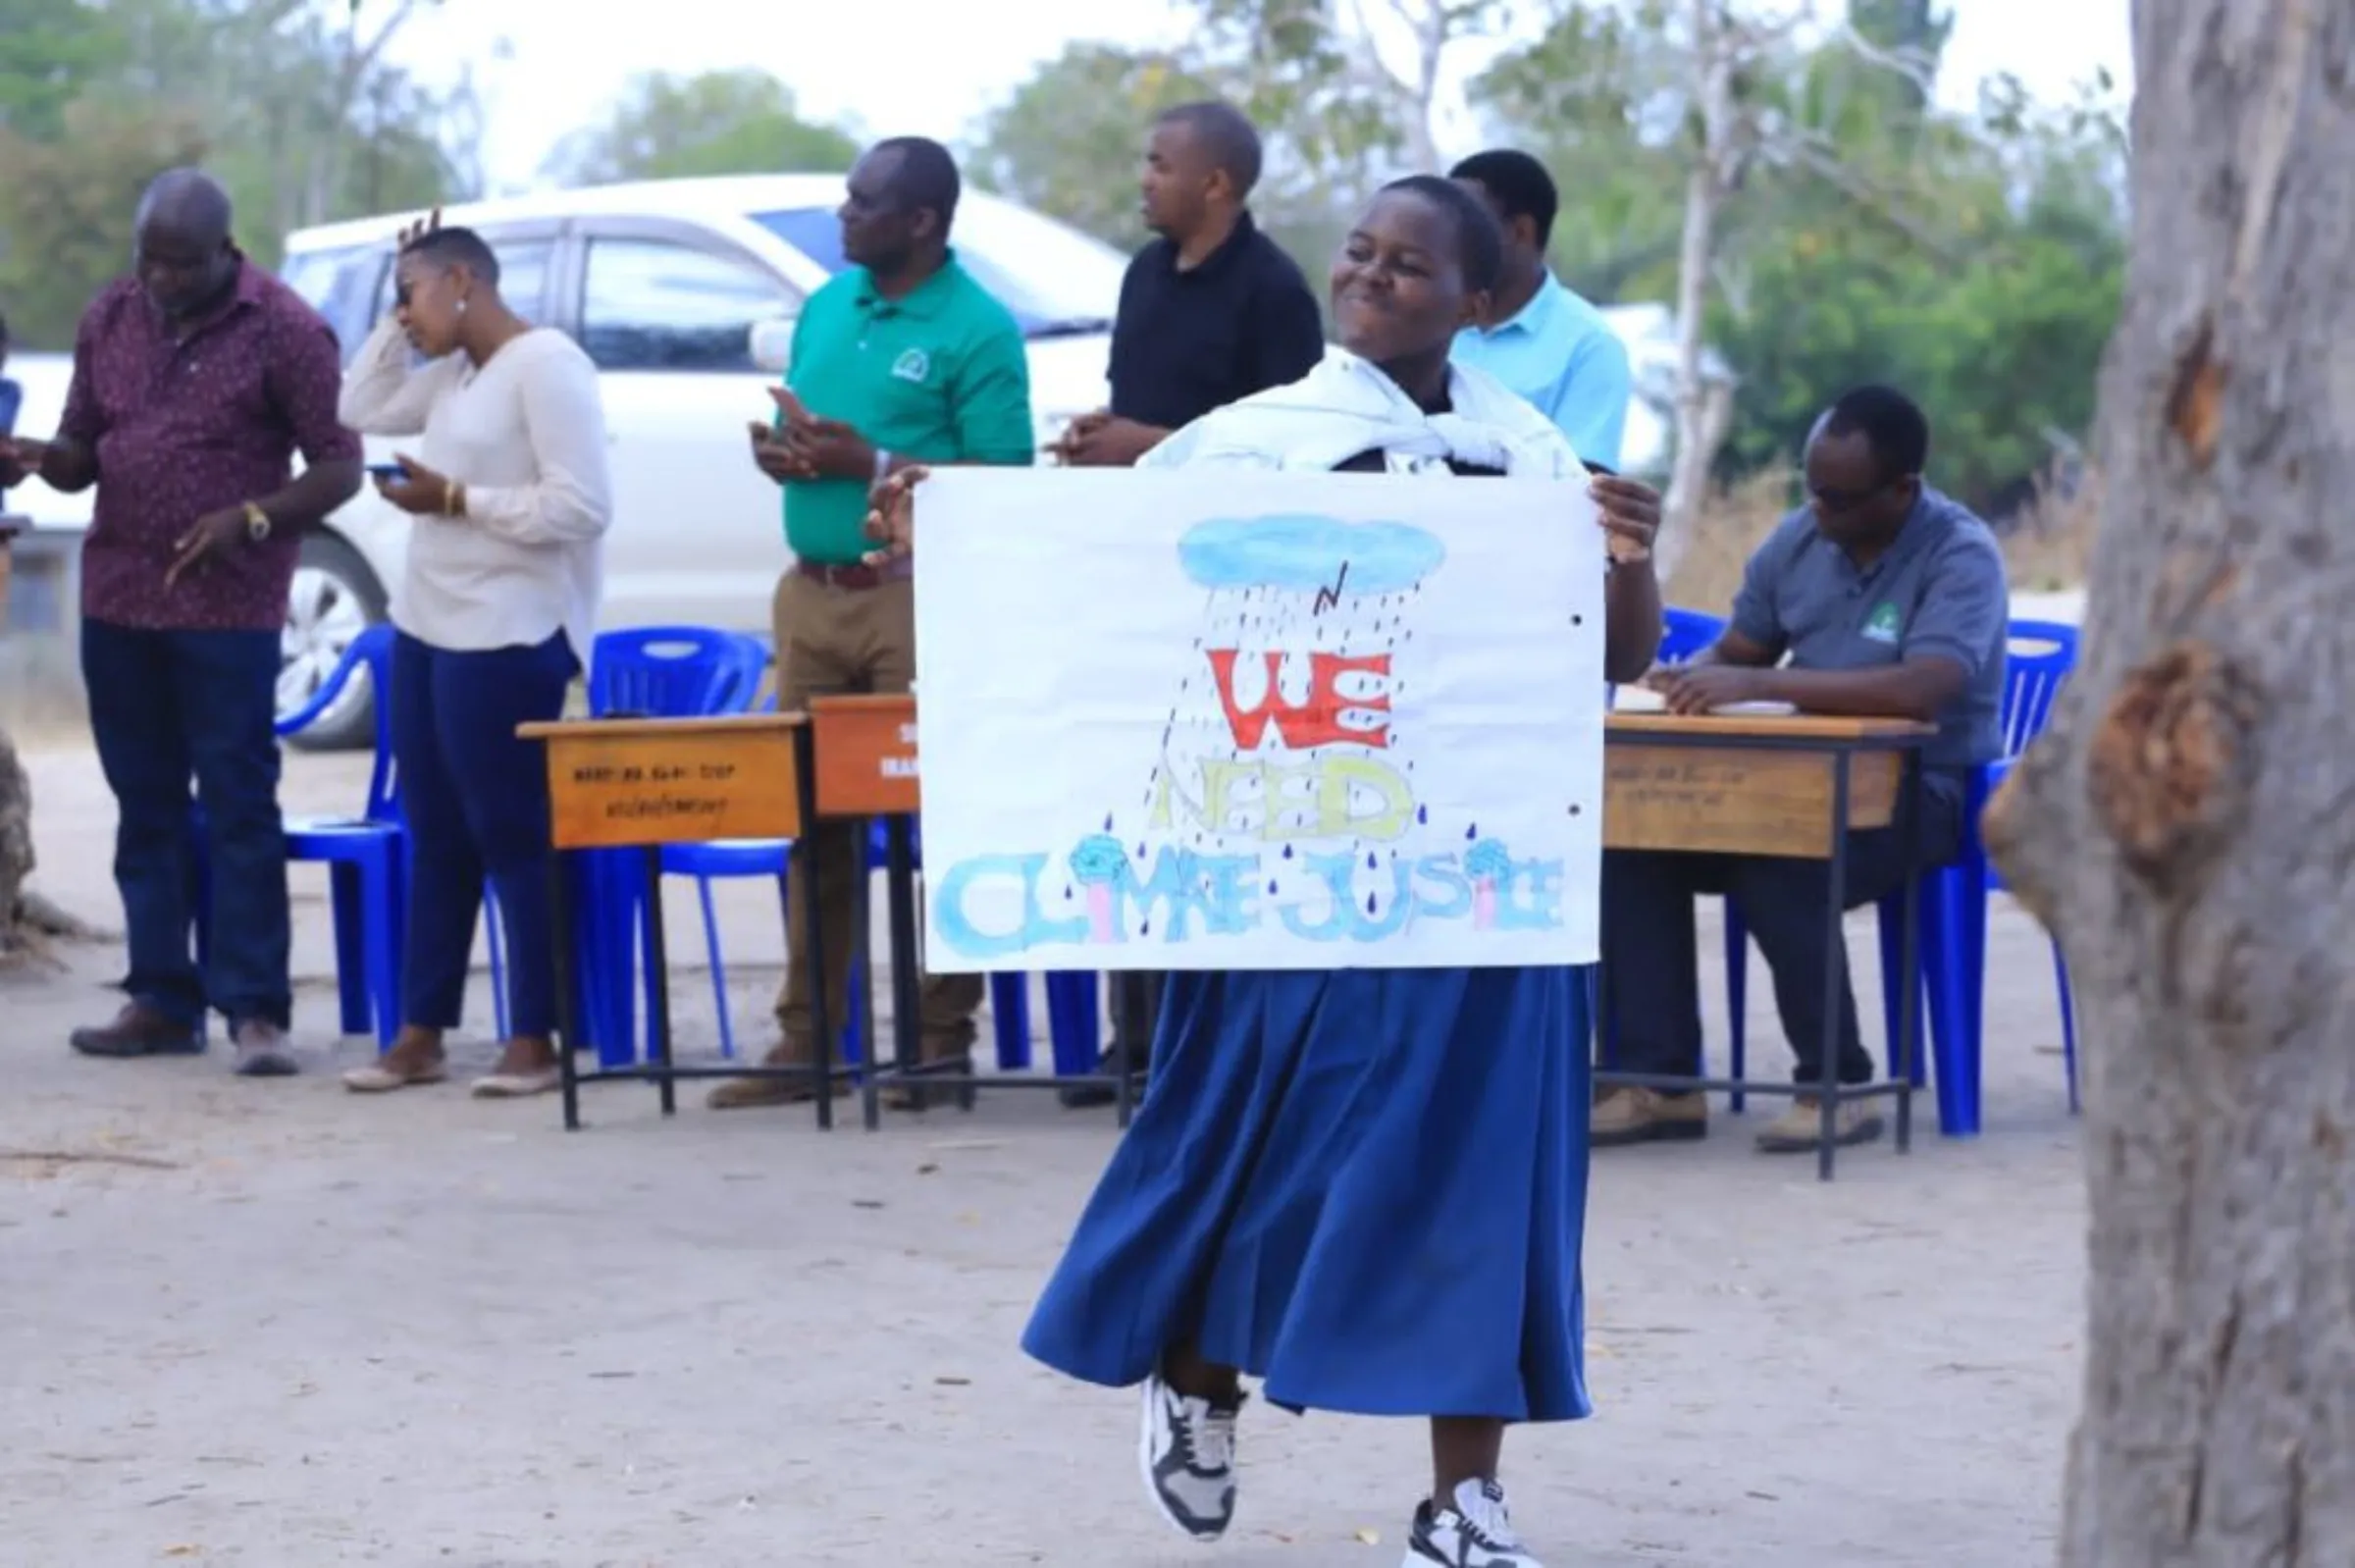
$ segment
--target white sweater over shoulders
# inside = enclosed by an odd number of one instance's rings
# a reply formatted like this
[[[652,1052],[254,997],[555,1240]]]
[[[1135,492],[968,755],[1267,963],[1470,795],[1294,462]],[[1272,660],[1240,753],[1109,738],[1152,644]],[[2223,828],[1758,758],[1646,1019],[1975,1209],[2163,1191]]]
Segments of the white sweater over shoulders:
[[[590,660],[602,578],[602,542],[613,514],[605,424],[595,365],[569,338],[551,329],[533,329],[505,344],[479,370],[459,353],[416,367],[398,323],[389,318],[373,332],[346,374],[339,405],[341,422],[363,434],[420,440],[402,451],[466,488],[461,517],[414,517],[403,577],[393,596],[391,618],[402,631],[434,648],[469,652],[537,645],[561,628],[584,668]]]

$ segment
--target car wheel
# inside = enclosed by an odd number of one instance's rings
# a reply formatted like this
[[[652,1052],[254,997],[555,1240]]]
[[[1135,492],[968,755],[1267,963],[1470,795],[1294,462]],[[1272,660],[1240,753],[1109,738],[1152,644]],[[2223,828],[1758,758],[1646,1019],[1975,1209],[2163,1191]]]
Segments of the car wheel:
[[[316,532],[303,538],[289,596],[276,697],[277,713],[282,719],[301,709],[320,691],[354,640],[385,617],[387,596],[363,558],[343,540]],[[374,693],[366,672],[360,670],[314,722],[288,740],[295,747],[316,751],[348,750],[374,745]]]

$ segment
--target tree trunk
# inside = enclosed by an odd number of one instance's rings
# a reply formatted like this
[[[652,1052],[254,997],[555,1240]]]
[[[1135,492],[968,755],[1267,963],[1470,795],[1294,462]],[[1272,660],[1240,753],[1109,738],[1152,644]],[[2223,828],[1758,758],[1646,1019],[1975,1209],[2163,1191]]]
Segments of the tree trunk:
[[[1678,266],[1676,319],[1678,358],[1674,393],[1674,441],[1661,533],[1654,546],[1658,572],[1665,578],[1690,544],[1698,514],[1708,488],[1709,471],[1730,420],[1730,407],[1713,407],[1705,350],[1707,302],[1716,247],[1716,224],[1739,161],[1741,130],[1733,80],[1735,40],[1716,0],[1692,0],[1687,20],[1695,101],[1693,116],[1698,141],[1687,179]]]
[[[2355,0],[2136,0],[2131,254],[2121,321],[2105,366],[2097,435],[2107,484],[2080,665],[2052,724],[1991,810],[1986,830],[2007,877],[2067,946],[2085,1038],[2090,1252],[2084,1404],[2072,1446],[2061,1560],[2070,1568],[2333,1568],[2355,1563]]]
[[[1665,577],[1690,544],[1698,510],[1706,494],[1709,471],[1728,420],[1712,418],[1705,350],[1706,308],[1715,221],[1721,198],[1712,162],[1705,156],[1688,175],[1677,291],[1676,322],[1678,358],[1675,384],[1673,448],[1660,536],[1654,545],[1658,570]]]

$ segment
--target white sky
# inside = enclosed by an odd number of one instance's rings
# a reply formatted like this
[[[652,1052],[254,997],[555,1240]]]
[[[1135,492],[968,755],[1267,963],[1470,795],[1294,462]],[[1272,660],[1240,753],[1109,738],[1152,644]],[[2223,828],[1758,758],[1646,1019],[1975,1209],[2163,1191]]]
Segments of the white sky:
[[[658,70],[686,73],[750,65],[768,70],[794,87],[806,113],[853,122],[865,132],[928,134],[954,143],[1034,68],[1076,38],[1100,39],[1136,47],[1173,44],[1183,36],[1185,15],[1173,0],[657,0],[653,7],[617,9],[604,19],[581,0],[449,0],[411,25],[392,50],[398,61],[431,79],[448,78],[454,62],[475,60],[491,113],[484,165],[495,189],[529,184],[557,138],[598,117],[635,73]],[[1947,54],[1940,97],[1966,107],[1984,76],[2012,71],[2039,97],[2058,99],[2104,68],[2124,87],[2131,74],[2127,0],[1951,0],[1957,26]],[[1481,62],[1469,44],[1449,60],[1458,76]],[[493,58],[503,38],[513,53],[503,64]]]

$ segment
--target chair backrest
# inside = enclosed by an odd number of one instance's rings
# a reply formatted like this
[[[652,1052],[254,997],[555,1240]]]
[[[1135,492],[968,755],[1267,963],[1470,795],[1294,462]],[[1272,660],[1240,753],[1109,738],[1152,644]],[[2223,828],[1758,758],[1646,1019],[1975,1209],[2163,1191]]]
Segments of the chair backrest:
[[[747,710],[756,696],[766,660],[760,645],[744,635],[712,628],[672,626],[608,631],[598,636],[593,653],[589,693],[591,712],[599,716],[692,717]]]
[[[1658,662],[1679,663],[1687,661],[1712,646],[1724,632],[1725,620],[1701,611],[1668,605],[1663,611],[1664,633],[1657,654]]]
[[[2005,757],[2015,757],[2042,732],[2049,718],[2054,701],[2074,665],[2078,647],[2078,628],[2066,623],[2019,619],[2009,623],[2006,678],[2001,709]]]
[[[374,757],[363,814],[370,821],[398,820],[396,764],[391,740],[391,662],[395,630],[387,622],[368,626],[348,645],[335,668],[302,708],[276,721],[276,732],[282,739],[307,729],[344,695],[345,689],[356,677],[366,676],[365,695],[373,704]]]

